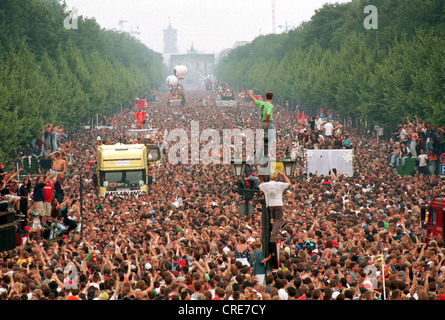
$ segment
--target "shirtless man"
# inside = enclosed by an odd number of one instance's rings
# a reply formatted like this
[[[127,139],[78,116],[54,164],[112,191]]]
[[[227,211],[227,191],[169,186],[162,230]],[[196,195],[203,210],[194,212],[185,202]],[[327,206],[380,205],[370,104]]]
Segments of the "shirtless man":
[[[51,158],[52,162],[52,172],[50,173],[55,174],[56,172],[60,172],[64,173],[67,171],[66,160],[65,161],[62,157],[62,153],[59,151],[54,151],[56,152],[52,152],[49,156]],[[53,155],[57,154],[57,156],[55,156]]]

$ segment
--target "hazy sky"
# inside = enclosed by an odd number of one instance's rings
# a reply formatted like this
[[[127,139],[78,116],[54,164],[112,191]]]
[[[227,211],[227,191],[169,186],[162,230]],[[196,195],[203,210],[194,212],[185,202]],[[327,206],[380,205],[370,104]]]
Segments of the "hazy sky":
[[[168,25],[170,21],[173,28],[177,29],[178,53],[186,53],[192,43],[197,50],[202,53],[214,53],[218,54],[221,50],[232,47],[236,41],[251,41],[258,36],[272,33],[272,0],[65,0],[69,9],[76,8],[79,15],[90,18],[94,17],[101,27],[108,29],[120,29],[119,20],[129,21],[123,24],[123,30],[128,31],[140,30],[140,35],[134,35],[148,47],[158,52],[163,52],[163,31]],[[324,3],[341,3],[350,2],[350,0],[331,1],[327,0],[275,0],[275,11],[276,33],[282,33],[287,22],[288,27],[297,26],[303,22],[310,20],[316,9],[321,8]]]

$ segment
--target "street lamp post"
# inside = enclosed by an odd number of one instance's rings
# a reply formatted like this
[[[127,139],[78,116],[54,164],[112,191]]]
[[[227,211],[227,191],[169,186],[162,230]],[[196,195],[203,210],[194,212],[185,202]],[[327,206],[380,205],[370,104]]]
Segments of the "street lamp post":
[[[82,172],[80,168],[79,173],[79,178],[80,182],[79,189],[79,193],[80,217],[80,224],[81,222],[80,231],[82,237],[83,235],[83,208],[82,210],[83,204],[83,189],[82,176]]]
[[[296,160],[291,158],[289,155],[289,149],[287,149],[283,161],[284,173],[285,171],[286,176],[291,177],[292,177],[296,166]]]
[[[245,175],[246,162],[239,156],[235,156],[235,158],[231,163],[232,172],[235,177],[239,178],[233,191],[234,191],[240,194],[245,202],[245,215],[249,210],[249,206],[248,201],[252,198],[255,193],[260,194],[260,191],[257,185],[253,184],[246,186]],[[269,208],[266,205],[264,193],[260,198],[262,206],[262,244],[264,255],[267,258],[271,252],[270,245],[276,245],[275,241],[272,244],[270,239],[271,233],[271,224]],[[292,177],[296,166],[296,161],[289,156],[289,153],[287,149],[285,158],[283,160],[284,171],[287,176]],[[267,156],[267,160],[262,166],[268,170],[264,170],[263,179],[265,183],[270,181],[269,157]],[[268,156],[268,138],[266,133],[264,140],[264,153]],[[271,269],[271,263],[269,259],[266,265],[266,270],[268,273]]]
[[[255,194],[261,194],[257,183],[256,185],[253,181],[245,180],[245,172],[246,162],[239,158],[231,162],[232,172],[235,177],[239,179],[235,184],[233,191],[241,195],[243,202],[240,206],[240,214],[250,216],[253,214],[253,208],[249,202]],[[263,251],[266,257],[269,255],[269,251],[270,231],[271,231],[270,224],[269,210],[266,206],[264,195],[260,199],[262,206],[262,239]],[[264,181],[269,181],[269,175],[266,176],[268,177],[264,176]],[[268,261],[266,269],[269,270],[269,263]]]
[[[269,209],[266,204],[266,200],[263,192],[261,197],[262,211],[262,246],[265,258],[270,255],[270,244],[271,228],[270,213]],[[264,156],[266,160],[262,165],[264,170],[263,171],[263,182],[266,183],[270,181],[270,163],[268,143],[269,141],[269,130],[265,129],[264,132]],[[271,269],[271,262],[269,259],[266,264],[266,272],[269,272]]]
[[[246,164],[244,160],[238,155],[236,155],[234,160],[231,163],[232,172],[234,176],[239,178],[244,177],[244,172]]]
[[[246,163],[237,153],[235,159],[231,162],[232,172],[235,177],[240,178],[236,185],[238,187],[233,190],[238,193],[242,196],[245,201],[245,210],[247,213],[249,209],[248,202],[248,192],[253,193],[260,193],[259,187],[253,188],[250,185],[247,189],[244,180],[244,175]],[[265,257],[268,257],[270,252],[270,235],[271,231],[270,218],[269,208],[266,206],[265,197],[263,194],[260,199],[262,206],[262,246]],[[269,182],[270,178],[269,160],[268,153],[268,130],[265,130],[264,139],[264,154],[267,160],[261,165],[265,168],[269,169],[263,171],[267,174],[263,174],[263,182]],[[268,261],[266,267],[266,271],[270,271],[270,261]]]

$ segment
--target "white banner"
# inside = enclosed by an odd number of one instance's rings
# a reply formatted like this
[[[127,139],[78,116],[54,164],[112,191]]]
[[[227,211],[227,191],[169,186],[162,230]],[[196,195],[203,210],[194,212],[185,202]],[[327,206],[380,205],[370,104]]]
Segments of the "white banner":
[[[310,173],[319,175],[329,175],[329,171],[336,168],[338,176],[342,174],[352,176],[353,174],[353,157],[354,157],[352,149],[305,149],[307,172],[308,178]]]
[[[130,161],[128,160],[116,160],[115,163],[116,166],[128,166],[130,165]]]
[[[142,194],[143,190],[119,190],[117,191],[109,191],[105,192],[105,196],[110,195],[114,196],[125,195],[134,196],[138,196]]]

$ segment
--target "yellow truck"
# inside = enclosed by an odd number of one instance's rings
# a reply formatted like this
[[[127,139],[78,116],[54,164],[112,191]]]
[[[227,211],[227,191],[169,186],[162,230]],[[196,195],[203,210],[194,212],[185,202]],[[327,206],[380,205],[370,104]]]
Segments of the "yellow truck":
[[[97,149],[97,172],[99,196],[104,197],[109,194],[113,195],[124,195],[124,194],[137,196],[143,193],[147,194],[149,177],[147,173],[147,167],[148,163],[147,154],[147,147],[143,144],[118,144],[111,145],[100,145]]]

